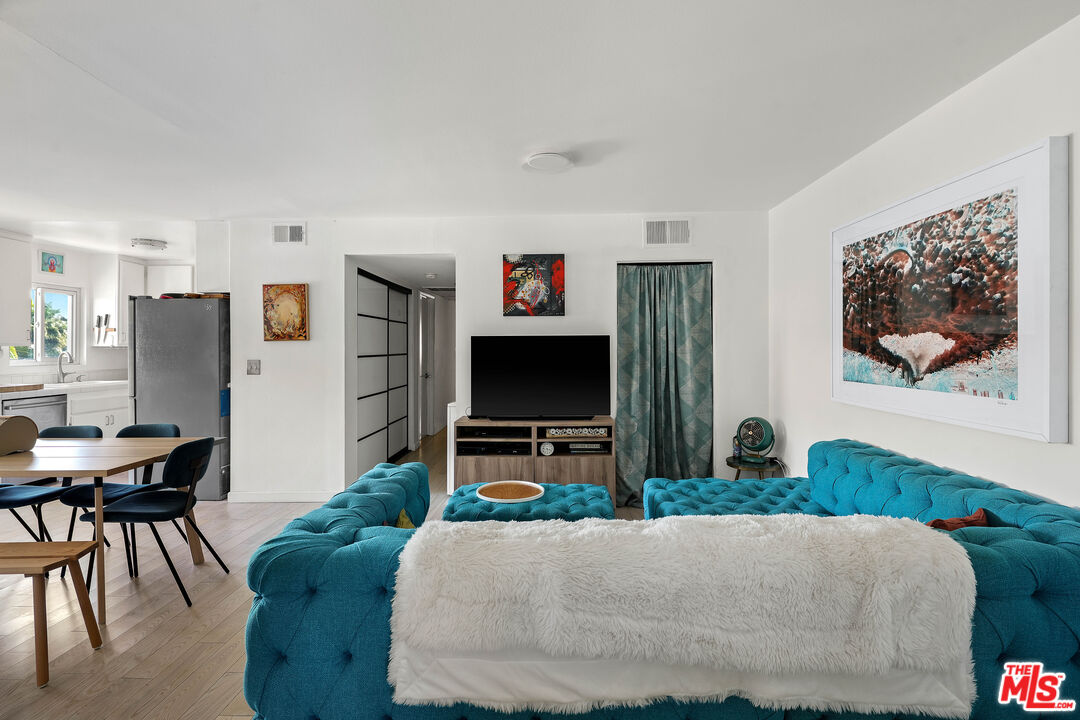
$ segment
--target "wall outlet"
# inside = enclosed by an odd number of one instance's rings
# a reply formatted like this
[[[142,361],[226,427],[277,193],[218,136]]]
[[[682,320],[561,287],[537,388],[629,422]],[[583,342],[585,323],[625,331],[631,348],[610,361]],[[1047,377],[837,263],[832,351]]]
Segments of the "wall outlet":
[[[247,362],[247,375],[261,375],[261,361],[257,359],[248,359]]]

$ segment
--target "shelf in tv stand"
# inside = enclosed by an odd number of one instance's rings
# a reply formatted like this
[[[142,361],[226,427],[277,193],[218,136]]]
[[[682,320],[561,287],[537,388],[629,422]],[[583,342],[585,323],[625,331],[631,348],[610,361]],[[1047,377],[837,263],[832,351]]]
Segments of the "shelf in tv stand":
[[[563,484],[583,483],[606,486],[614,500],[615,490],[615,424],[612,417],[597,416],[586,420],[549,418],[529,420],[500,420],[460,418],[455,422],[454,460],[455,466],[455,487],[477,483],[501,480],[523,480],[535,482]],[[607,429],[606,436],[588,435],[546,438],[546,429],[556,427],[603,427]],[[466,448],[489,445],[494,449],[506,443],[528,444],[529,452],[521,454],[483,453],[467,452]],[[602,445],[603,452],[570,453],[568,445],[572,443],[597,443]],[[558,448],[553,455],[542,455],[539,448],[548,441]],[[516,435],[512,437],[488,436],[476,433],[490,432],[497,436],[501,431]]]
[[[481,436],[477,437],[465,437],[457,438],[457,442],[462,443],[484,444],[491,443],[503,443],[514,442],[518,443],[531,441],[532,438],[527,436],[515,438],[503,437],[485,437]]]

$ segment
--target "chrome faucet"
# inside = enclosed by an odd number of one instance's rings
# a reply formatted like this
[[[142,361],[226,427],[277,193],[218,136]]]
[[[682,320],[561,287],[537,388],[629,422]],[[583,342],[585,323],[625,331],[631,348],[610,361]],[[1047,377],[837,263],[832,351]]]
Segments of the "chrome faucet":
[[[73,359],[71,355],[68,351],[62,351],[58,357],[58,377],[61,384],[65,383],[67,375],[72,375],[76,373],[65,372],[63,365],[64,358],[66,357],[69,363],[73,362]]]

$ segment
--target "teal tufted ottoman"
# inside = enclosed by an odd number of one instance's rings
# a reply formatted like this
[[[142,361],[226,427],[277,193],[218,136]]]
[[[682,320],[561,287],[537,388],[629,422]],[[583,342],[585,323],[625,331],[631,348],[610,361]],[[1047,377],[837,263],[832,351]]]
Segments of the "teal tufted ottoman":
[[[644,517],[648,519],[684,515],[766,514],[795,513],[830,515],[823,507],[810,498],[810,483],[804,478],[770,478],[759,480],[744,480],[736,482],[713,478],[699,478],[679,480],[653,478],[646,481],[644,487]]]
[[[446,521],[481,521],[485,520],[520,521],[561,519],[572,521],[587,518],[614,519],[612,500],[606,487],[588,484],[574,484],[564,485],[543,483],[544,495],[536,500],[517,503],[494,503],[478,498],[475,491],[482,483],[461,486],[450,496],[441,518]]]

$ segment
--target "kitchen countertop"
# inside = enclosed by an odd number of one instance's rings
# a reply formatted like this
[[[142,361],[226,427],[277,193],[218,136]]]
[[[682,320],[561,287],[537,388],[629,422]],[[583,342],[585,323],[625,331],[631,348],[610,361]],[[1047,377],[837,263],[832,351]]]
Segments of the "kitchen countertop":
[[[6,393],[0,394],[0,401],[64,394],[69,395],[79,393],[113,391],[126,393],[128,386],[128,380],[101,380],[97,381],[88,381],[61,383],[44,384],[44,388],[40,390]]]

